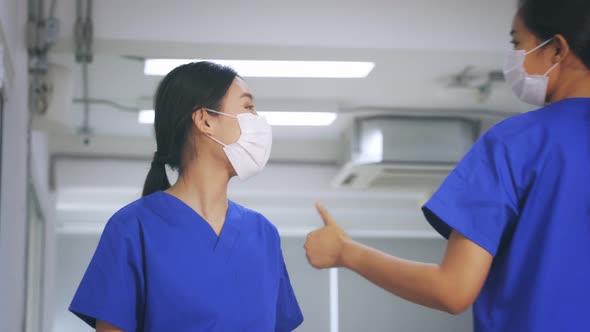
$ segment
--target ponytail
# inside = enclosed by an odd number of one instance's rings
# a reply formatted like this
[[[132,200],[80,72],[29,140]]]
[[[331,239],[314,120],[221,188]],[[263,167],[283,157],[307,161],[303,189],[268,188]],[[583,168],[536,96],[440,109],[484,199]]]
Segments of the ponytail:
[[[168,179],[165,165],[165,161],[160,158],[156,152],[152,161],[151,166],[144,184],[142,196],[146,196],[158,191],[167,190],[171,186]]]

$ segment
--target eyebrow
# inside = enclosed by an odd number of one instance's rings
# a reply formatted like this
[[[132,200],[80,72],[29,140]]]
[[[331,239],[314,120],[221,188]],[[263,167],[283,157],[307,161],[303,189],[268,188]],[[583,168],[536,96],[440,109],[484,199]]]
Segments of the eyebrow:
[[[510,35],[513,36],[518,33],[517,32],[517,31],[513,29],[513,30],[510,31]]]
[[[254,98],[252,94],[250,93],[243,93],[240,97],[240,98],[244,98],[245,97],[251,99],[253,102],[254,100]]]

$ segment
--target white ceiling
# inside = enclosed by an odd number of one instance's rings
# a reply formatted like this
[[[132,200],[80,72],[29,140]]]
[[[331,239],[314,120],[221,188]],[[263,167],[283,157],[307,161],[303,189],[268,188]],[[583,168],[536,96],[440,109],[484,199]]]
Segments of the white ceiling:
[[[253,78],[248,79],[262,110],[279,111],[288,108],[304,111],[323,111],[324,107],[337,108],[350,116],[343,116],[332,128],[276,128],[276,138],[295,139],[299,137],[334,139],[349,125],[350,119],[368,108],[377,107],[388,109],[482,110],[521,111],[527,108],[515,100],[504,84],[496,84],[489,99],[484,103],[478,102],[475,91],[445,88],[450,76],[470,65],[483,75],[501,67],[504,50],[507,46],[509,25],[516,5],[514,0],[489,1],[485,0],[341,1],[304,1],[278,3],[274,1],[191,1],[187,0],[161,1],[130,0],[126,1],[101,0],[94,2],[95,59],[90,68],[90,97],[109,100],[126,106],[141,107],[149,104],[159,78],[143,76],[143,62],[121,56],[230,59],[329,60],[375,61],[377,67],[367,79],[285,79]],[[58,1],[58,17],[61,22],[61,39],[51,55],[52,62],[62,66],[63,75],[54,83],[63,85],[66,80],[71,86],[66,99],[82,97],[81,74],[73,56],[72,35],[76,1]],[[136,114],[94,104],[91,108],[91,125],[98,136],[151,137],[151,127],[137,124]],[[54,104],[47,118],[66,125],[58,130],[74,133],[82,122],[82,105],[63,103]]]
[[[337,173],[347,145],[343,137],[355,117],[377,113],[449,115],[469,115],[485,111],[498,112],[502,115],[524,111],[527,107],[515,99],[504,84],[496,83],[488,100],[480,102],[474,90],[445,88],[451,76],[471,65],[484,80],[488,71],[500,69],[509,39],[508,33],[517,0],[326,0],[272,1],[106,0],[94,1],[94,60],[90,67],[90,97],[110,101],[133,108],[146,108],[160,78],[143,76],[143,62],[128,57],[238,59],[374,61],[377,67],[366,79],[303,79],[251,78],[247,79],[257,99],[257,109],[267,111],[337,111],[340,115],[333,127],[275,128],[270,170],[257,181],[230,191],[235,199],[268,214],[278,224],[291,229],[308,229],[318,222],[312,207],[314,198],[324,198],[344,223],[355,229],[427,231],[417,207],[438,183],[416,192],[388,190],[384,192],[343,192],[330,187],[329,183]],[[155,149],[151,126],[140,125],[134,112],[117,110],[105,105],[91,105],[90,122],[94,135],[90,145],[84,145],[76,133],[83,120],[82,105],[72,103],[72,99],[82,97],[80,66],[74,62],[73,33],[76,0],[58,1],[57,16],[61,23],[61,37],[51,54],[54,93],[48,114],[34,118],[35,127],[49,130],[51,151],[56,159],[72,161],[65,166],[54,165],[58,180],[58,206],[61,219],[95,218],[88,227],[98,232],[113,210],[136,197],[147,170],[147,161]],[[112,159],[75,160],[76,155],[116,156]],[[132,167],[126,167],[120,156],[136,158]],[[357,224],[361,219],[387,223],[370,225]],[[386,224],[398,220],[401,224]]]
[[[145,0],[94,0],[95,36],[100,40],[135,42],[147,41],[200,44],[261,45],[342,48],[455,50],[476,51],[495,51],[506,45],[511,20],[516,8],[515,0],[410,0],[321,0],[278,1],[264,0],[243,1]],[[68,33],[67,28],[73,25],[75,13],[75,0],[60,1],[58,11],[64,27],[64,34]],[[161,49],[158,54],[167,55],[167,49]]]

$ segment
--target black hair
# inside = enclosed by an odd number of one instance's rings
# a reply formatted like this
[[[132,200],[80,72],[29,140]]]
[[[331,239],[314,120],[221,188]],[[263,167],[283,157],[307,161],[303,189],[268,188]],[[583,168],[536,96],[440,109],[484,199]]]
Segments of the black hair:
[[[588,69],[590,69],[590,0],[519,0],[519,14],[523,20],[526,27],[540,39],[547,40],[560,33],[568,42],[572,52],[578,56]]]
[[[234,69],[209,62],[199,62],[182,65],[174,69],[161,80],[156,92],[154,102],[155,119],[154,124],[157,147],[149,172],[145,181],[142,195],[146,196],[157,191],[169,189],[170,185],[166,172],[165,164],[178,171],[181,175],[184,168],[183,161],[184,151],[193,147],[187,146],[187,141],[193,124],[192,115],[195,111],[204,108],[219,110],[223,99],[233,81],[238,76]]]

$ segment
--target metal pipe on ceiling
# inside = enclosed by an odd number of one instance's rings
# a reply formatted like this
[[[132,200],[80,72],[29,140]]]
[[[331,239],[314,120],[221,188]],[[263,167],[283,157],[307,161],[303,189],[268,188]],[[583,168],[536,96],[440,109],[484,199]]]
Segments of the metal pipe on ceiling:
[[[87,0],[86,15],[87,21],[90,21],[92,17],[93,3],[93,1],[91,0]]]
[[[39,0],[28,0],[28,16],[29,20],[36,20],[38,17],[38,9],[37,2],[41,1]]]
[[[88,102],[89,94],[89,89],[88,66],[88,61],[83,61],[82,64],[82,75],[83,91],[83,95],[84,103],[83,101],[84,111],[83,123],[82,127],[81,132],[84,135],[90,136],[90,126],[89,122],[90,110],[90,103]],[[85,137],[85,144],[89,144],[89,137]]]
[[[37,14],[39,19],[43,20],[45,16],[44,9],[44,0],[38,0],[37,3]]]
[[[127,112],[133,112],[137,113],[141,110],[137,107],[133,107],[120,104],[111,100],[105,99],[89,98],[85,99],[81,98],[74,98],[76,99],[72,99],[73,103],[81,104],[82,103],[87,102],[93,105],[103,105],[108,106],[114,109]]]
[[[82,14],[83,12],[82,8],[83,4],[83,0],[77,0],[76,6],[77,12],[77,18],[79,19],[84,15]]]
[[[92,15],[92,0],[82,1],[84,0],[77,0],[76,8],[77,14],[75,29],[76,53],[76,61],[80,63],[82,68],[82,100],[84,108],[83,118],[83,122],[79,132],[83,139],[86,145],[90,143],[91,130],[90,125],[89,79],[89,70],[88,66],[92,59],[92,42],[93,38]]]
[[[57,40],[58,36],[59,23],[55,17],[46,18],[45,13],[45,4],[44,0],[28,0],[28,7],[27,34],[27,49],[29,57],[28,62],[30,78],[29,83],[29,106],[32,113],[42,114],[46,112],[48,107],[48,102],[51,89],[51,84],[48,80],[48,71],[49,67],[48,52]],[[55,13],[56,0],[52,0],[51,11]]]
[[[56,12],[56,10],[57,0],[52,0],[50,5],[49,18],[55,18]]]

